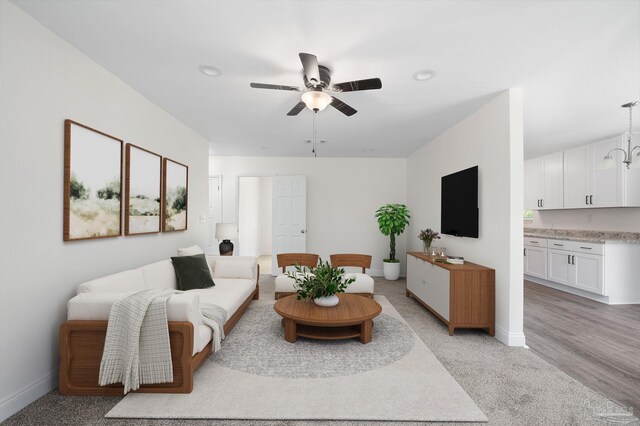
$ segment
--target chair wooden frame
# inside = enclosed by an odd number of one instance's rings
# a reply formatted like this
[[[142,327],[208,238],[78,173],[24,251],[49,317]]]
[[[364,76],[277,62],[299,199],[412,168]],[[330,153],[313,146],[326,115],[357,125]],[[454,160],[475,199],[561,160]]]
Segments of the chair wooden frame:
[[[331,254],[330,259],[331,265],[335,267],[362,267],[362,274],[366,273],[366,269],[370,268],[372,256],[368,255],[360,254]]]
[[[282,267],[282,273],[286,273],[286,268],[290,266],[298,266],[312,268],[317,266],[319,259],[319,255],[310,253],[283,253],[281,254],[277,254],[277,259],[278,267]],[[275,292],[274,297],[277,300],[283,297],[295,294],[295,292]]]
[[[100,365],[104,348],[108,321],[68,320],[60,326],[60,353],[59,390],[62,395],[123,395],[123,385],[117,384],[102,386],[98,384]],[[168,321],[168,325],[174,378],[172,383],[142,385],[136,392],[147,393],[191,393],[193,389],[193,373],[212,352],[212,342],[208,343],[203,350],[192,356],[194,341],[194,326],[189,322]],[[256,288],[236,311],[227,321],[224,326],[225,336],[230,332],[248,308],[252,300],[259,300],[259,264],[257,267]]]

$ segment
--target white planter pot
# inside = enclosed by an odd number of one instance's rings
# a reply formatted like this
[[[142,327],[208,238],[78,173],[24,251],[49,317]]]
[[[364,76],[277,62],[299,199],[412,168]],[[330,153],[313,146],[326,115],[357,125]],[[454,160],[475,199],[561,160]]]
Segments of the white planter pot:
[[[393,281],[398,279],[400,275],[400,262],[394,263],[383,262],[383,271],[385,279]]]
[[[330,296],[322,297],[313,299],[314,303],[319,306],[324,307],[331,307],[335,306],[339,303],[339,299],[336,295],[332,295]]]

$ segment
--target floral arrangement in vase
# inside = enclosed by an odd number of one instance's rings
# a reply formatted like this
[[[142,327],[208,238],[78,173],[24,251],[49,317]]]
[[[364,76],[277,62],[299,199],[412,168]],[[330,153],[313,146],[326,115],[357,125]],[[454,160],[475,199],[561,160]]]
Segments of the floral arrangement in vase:
[[[430,228],[424,229],[426,230],[421,230],[418,236],[419,239],[422,240],[424,253],[428,253],[431,245],[434,239],[440,239],[439,233],[434,231]]]

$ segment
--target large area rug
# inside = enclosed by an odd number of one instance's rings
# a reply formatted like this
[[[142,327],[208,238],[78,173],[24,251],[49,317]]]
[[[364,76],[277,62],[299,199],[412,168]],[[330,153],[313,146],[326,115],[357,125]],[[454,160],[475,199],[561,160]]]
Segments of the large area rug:
[[[225,419],[300,420],[342,420],[447,421],[482,422],[488,419],[414,332],[384,296],[376,296],[384,311],[374,320],[373,341],[365,346],[356,340],[319,341],[300,338],[293,345],[284,341],[280,318],[273,310],[273,299],[255,301],[224,342],[221,351],[213,356],[196,371],[193,392],[189,394],[129,394],[105,416],[111,418]]]

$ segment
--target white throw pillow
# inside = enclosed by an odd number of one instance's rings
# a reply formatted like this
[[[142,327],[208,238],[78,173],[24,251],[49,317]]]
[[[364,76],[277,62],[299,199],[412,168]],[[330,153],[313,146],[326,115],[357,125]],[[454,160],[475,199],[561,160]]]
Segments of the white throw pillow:
[[[238,260],[230,261],[226,261],[220,258],[216,258],[213,273],[213,278],[241,278],[250,279],[254,278],[256,261],[247,260],[237,261]]]
[[[202,249],[197,245],[194,245],[189,247],[183,248],[178,248],[177,250],[178,256],[190,256],[204,253]]]

